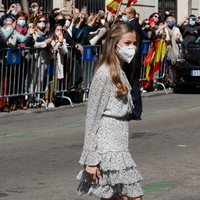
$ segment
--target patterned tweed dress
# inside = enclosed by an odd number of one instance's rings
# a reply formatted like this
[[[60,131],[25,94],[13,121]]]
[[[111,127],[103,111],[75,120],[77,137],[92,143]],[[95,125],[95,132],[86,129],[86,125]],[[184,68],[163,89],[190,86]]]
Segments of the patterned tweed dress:
[[[130,113],[132,105],[132,101],[130,93],[131,88],[124,72],[121,69],[121,81],[128,87],[129,91],[128,95],[122,99],[116,98],[116,87],[111,81],[108,67],[104,65],[99,68],[95,74],[92,82],[89,96],[86,121],[86,125],[84,145],[79,163],[83,166],[83,168],[78,175],[77,178],[80,182],[78,189],[78,195],[87,194],[94,194],[103,198],[109,198],[113,196],[122,196],[135,197],[143,195],[143,191],[139,183],[142,178],[136,167],[128,148],[128,132],[129,134],[127,116]],[[92,183],[88,174],[84,169],[86,165],[98,165],[100,169],[101,174],[96,183]]]

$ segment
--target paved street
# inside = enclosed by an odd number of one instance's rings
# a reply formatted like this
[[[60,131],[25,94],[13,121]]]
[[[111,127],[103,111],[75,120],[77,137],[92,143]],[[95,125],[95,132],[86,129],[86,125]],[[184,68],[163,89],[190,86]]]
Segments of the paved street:
[[[86,104],[79,104],[73,108],[65,107],[52,111],[36,113],[28,112],[24,114],[14,113],[9,113],[0,117],[0,199],[5,200],[96,200],[99,198],[93,197],[80,197],[76,195],[77,182],[75,178],[80,169],[78,162],[82,148],[84,132],[84,124],[86,108]],[[200,200],[200,146],[200,98],[199,94],[170,94],[168,95],[156,96],[143,98],[144,112],[142,121],[134,121],[130,122],[130,148],[134,159],[144,179],[141,183],[145,193],[145,200]]]

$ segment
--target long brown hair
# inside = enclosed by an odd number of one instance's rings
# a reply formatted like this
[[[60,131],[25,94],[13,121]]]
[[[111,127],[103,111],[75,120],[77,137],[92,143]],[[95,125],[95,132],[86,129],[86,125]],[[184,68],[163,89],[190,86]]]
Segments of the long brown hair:
[[[128,91],[127,87],[123,84],[121,79],[120,76],[120,66],[117,59],[116,50],[117,44],[124,34],[131,32],[135,32],[135,30],[132,25],[122,22],[118,22],[120,23],[115,24],[107,34],[103,48],[101,61],[100,61],[98,65],[96,66],[95,71],[104,64],[108,65],[109,67],[110,76],[113,83],[116,87],[117,89],[116,93],[118,95],[116,96],[121,98],[127,95]]]

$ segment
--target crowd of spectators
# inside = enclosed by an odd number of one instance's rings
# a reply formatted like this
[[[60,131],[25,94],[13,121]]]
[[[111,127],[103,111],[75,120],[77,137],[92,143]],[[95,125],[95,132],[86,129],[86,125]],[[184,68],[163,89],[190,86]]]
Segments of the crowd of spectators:
[[[17,3],[12,4],[4,16],[2,16],[0,20],[0,41],[1,49],[6,47],[9,48],[22,48],[29,47],[43,50],[44,54],[36,59],[34,60],[42,60],[42,63],[49,63],[50,55],[57,55],[57,65],[59,65],[56,69],[58,70],[56,78],[60,79],[64,78],[63,71],[64,66],[63,57],[68,52],[67,46],[71,46],[76,49],[80,56],[83,52],[83,45],[101,45],[107,31],[110,27],[113,19],[111,17],[108,21],[108,16],[102,9],[97,13],[88,13],[87,8],[83,7],[81,10],[77,8],[73,8],[69,12],[65,7],[53,9],[48,15],[43,13],[43,7],[36,2],[32,2],[29,9],[29,13],[23,12],[21,5]],[[4,111],[15,110],[19,108],[26,109],[26,100],[18,102],[20,98],[15,98],[14,102],[9,98],[1,98],[0,108]],[[1,95],[4,95],[7,81],[5,71],[3,75],[5,78],[1,79]],[[54,106],[52,95],[48,96],[46,100],[45,95],[43,97],[50,108]]]
[[[177,23],[173,11],[166,11],[163,20],[159,13],[154,13],[147,18],[141,21],[143,32],[143,36],[145,40],[149,40],[153,43],[158,39],[162,39],[166,41],[167,47],[167,67],[165,81],[165,85],[168,87],[174,87],[174,83],[175,73],[174,73],[176,62],[182,58],[183,53],[187,53],[187,49],[188,45],[196,40],[200,35],[200,17],[196,17],[195,15],[191,15],[184,19],[179,23]],[[155,89],[151,87],[150,90]]]
[[[59,80],[63,78],[63,65],[62,58],[68,51],[67,46],[73,46],[81,56],[83,52],[83,45],[102,45],[107,32],[112,25],[120,21],[128,22],[126,17],[123,13],[119,13],[117,16],[100,9],[98,13],[89,13],[86,7],[82,7],[82,9],[72,7],[71,11],[64,8],[66,7],[53,9],[48,15],[43,13],[43,6],[38,4],[37,2],[31,2],[29,9],[29,13],[25,13],[19,3],[12,4],[5,14],[0,19],[0,48],[11,47],[18,47],[20,48],[31,47],[48,50],[48,55],[50,53],[58,52],[57,59],[59,60],[58,75]],[[143,39],[153,42],[157,39],[165,39],[168,47],[168,59],[170,62],[172,68],[177,59],[179,59],[181,51],[187,49],[188,44],[198,38],[200,33],[200,18],[193,15],[191,15],[181,23],[177,24],[173,11],[165,11],[165,17],[162,19],[160,14],[156,12],[152,14],[148,18],[141,21],[139,12],[135,16],[143,29]],[[1,111],[6,111],[20,109],[26,109],[26,101],[15,102],[7,100],[3,103],[1,98],[0,107]],[[49,107],[54,107],[53,98],[48,96],[47,103]],[[168,79],[169,84],[173,84],[173,77],[170,77],[170,71]],[[42,59],[49,59],[45,55]],[[1,87],[2,88],[3,83],[1,78]]]

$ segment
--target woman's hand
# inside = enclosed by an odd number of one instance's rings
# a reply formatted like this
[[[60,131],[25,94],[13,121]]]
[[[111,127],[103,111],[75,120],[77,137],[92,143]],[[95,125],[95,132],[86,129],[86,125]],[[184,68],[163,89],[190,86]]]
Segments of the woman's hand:
[[[46,44],[50,44],[52,41],[52,37],[49,38],[45,40]]]
[[[34,32],[35,31],[34,28],[30,27],[29,26],[28,33],[28,34],[32,35]]]
[[[77,43],[75,47],[76,47],[77,50],[81,52],[82,55],[83,53],[83,46],[81,44]]]
[[[97,178],[101,177],[100,176],[100,171],[98,167],[96,166],[91,166],[87,165],[85,170],[90,176],[92,182],[96,182]]]
[[[64,38],[62,33],[58,35],[58,40],[61,44],[62,43]]]

